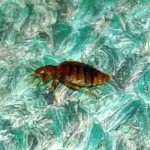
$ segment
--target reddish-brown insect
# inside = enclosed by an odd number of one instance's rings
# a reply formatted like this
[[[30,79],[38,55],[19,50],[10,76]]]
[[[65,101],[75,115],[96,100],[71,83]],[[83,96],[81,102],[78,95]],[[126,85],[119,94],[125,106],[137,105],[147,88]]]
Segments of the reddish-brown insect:
[[[81,88],[81,87],[86,86],[92,86],[104,84],[106,81],[110,81],[112,78],[111,76],[104,73],[86,64],[80,62],[74,61],[66,61],[61,63],[57,66],[48,65],[37,69],[34,73],[36,77],[37,76],[42,77],[42,82],[45,82],[50,80],[53,79],[51,90],[53,93],[54,95],[54,91],[58,84],[60,82],[71,88],[82,91],[91,95],[96,96],[95,94],[89,91],[86,91]]]

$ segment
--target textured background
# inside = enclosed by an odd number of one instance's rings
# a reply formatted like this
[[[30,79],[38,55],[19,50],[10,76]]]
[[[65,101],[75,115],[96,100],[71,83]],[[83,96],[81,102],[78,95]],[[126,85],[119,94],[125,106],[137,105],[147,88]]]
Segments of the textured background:
[[[0,3],[0,150],[98,150],[150,150],[150,0],[30,0],[1,0]],[[77,91],[72,90],[61,84],[56,90],[56,94],[59,102],[57,107],[51,104],[52,100],[51,94],[48,89],[51,83],[41,86],[36,86],[38,80],[30,75],[34,69],[48,64],[56,65],[63,61],[69,59],[73,59],[87,63],[102,71],[113,75],[113,81],[100,86],[89,88],[100,96],[98,100],[93,97]]]

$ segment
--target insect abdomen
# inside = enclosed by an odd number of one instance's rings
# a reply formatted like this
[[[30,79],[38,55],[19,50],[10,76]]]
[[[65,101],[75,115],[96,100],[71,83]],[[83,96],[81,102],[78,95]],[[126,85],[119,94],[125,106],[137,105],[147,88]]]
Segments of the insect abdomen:
[[[109,76],[104,73],[100,72],[101,71],[94,69],[96,68],[92,68],[91,66],[86,65],[83,69],[82,76],[83,76],[82,80],[83,86],[87,86],[98,85],[102,84],[109,80],[110,76]]]
[[[95,69],[90,66],[83,63],[77,62],[72,61],[74,62],[67,61],[69,62],[63,62],[63,63],[59,65],[60,78],[65,82],[69,82],[79,86],[87,86],[103,84],[105,82],[110,80],[110,76],[109,76],[104,73],[100,72],[100,71]]]

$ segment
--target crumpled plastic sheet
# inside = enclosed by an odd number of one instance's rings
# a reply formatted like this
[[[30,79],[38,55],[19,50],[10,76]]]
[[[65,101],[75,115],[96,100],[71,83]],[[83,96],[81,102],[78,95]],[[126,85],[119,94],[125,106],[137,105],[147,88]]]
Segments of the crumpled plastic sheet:
[[[45,0],[2,0],[0,3],[0,150],[112,150],[146,150],[150,149],[150,8],[150,4],[149,0],[110,0]],[[49,64],[56,65],[69,59],[84,62],[104,72],[112,75],[113,80],[101,86],[87,88],[93,92],[98,94],[100,98],[98,99],[81,92],[70,89],[61,84],[57,88],[55,92],[59,102],[55,105],[49,88],[52,82],[40,86],[36,86],[39,80],[31,75],[35,69]]]

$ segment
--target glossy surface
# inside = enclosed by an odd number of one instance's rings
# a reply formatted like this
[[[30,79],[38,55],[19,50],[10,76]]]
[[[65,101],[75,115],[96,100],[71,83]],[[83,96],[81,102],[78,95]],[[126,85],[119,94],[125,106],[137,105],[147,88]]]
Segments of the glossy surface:
[[[0,3],[0,150],[150,150],[150,47],[150,0],[1,0]],[[52,93],[48,91],[51,84],[51,81],[38,87],[39,79],[29,75],[36,69],[50,64],[56,66],[69,59],[84,62],[100,70],[113,76],[113,80],[99,86],[85,87],[81,89],[88,89],[99,96],[97,99],[84,93],[67,88],[64,84],[60,84],[55,91],[55,93],[59,101],[57,106],[53,105]],[[73,79],[77,78],[76,73],[73,73]],[[80,79],[86,78],[82,73]],[[56,80],[53,85],[58,85]]]
[[[70,82],[76,85],[81,86],[87,86],[100,85],[106,82],[111,80],[111,76],[108,75],[88,65],[80,62],[71,61],[68,61],[64,62],[59,65],[58,65],[56,73],[56,77],[58,76],[59,79],[63,81],[61,82]]]
[[[89,86],[100,85],[106,82],[106,81],[110,81],[112,79],[111,76],[108,75],[86,64],[80,62],[72,61],[61,62],[58,66],[54,66],[48,65],[37,69],[34,74],[36,75],[34,76],[40,76],[42,77],[44,82],[53,79],[57,79],[64,83],[67,82],[80,86]]]

